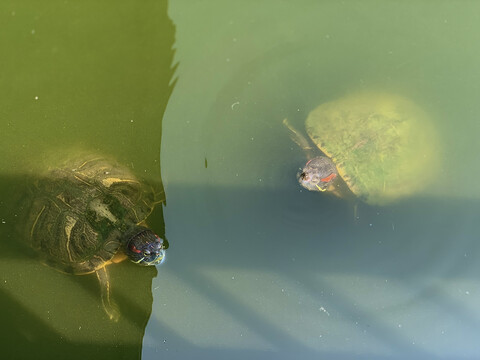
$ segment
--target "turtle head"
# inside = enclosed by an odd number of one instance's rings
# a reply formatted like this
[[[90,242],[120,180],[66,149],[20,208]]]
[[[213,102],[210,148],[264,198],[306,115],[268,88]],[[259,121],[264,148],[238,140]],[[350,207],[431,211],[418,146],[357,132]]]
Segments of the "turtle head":
[[[168,242],[161,238],[148,228],[137,226],[128,236],[125,252],[131,261],[140,265],[144,265],[144,266],[161,264],[165,260],[166,252],[165,250],[168,248]]]
[[[331,190],[335,179],[338,177],[338,172],[332,160],[325,156],[318,156],[308,161],[301,171],[296,175],[301,186],[310,191],[324,191]]]

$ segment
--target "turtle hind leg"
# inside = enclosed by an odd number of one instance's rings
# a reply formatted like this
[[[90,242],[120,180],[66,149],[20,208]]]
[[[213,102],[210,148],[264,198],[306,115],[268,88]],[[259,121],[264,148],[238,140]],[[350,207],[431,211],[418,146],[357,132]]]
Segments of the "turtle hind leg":
[[[103,306],[106,313],[110,319],[116,322],[120,319],[120,312],[118,307],[115,302],[111,298],[111,291],[109,277],[105,266],[96,271],[96,274],[99,281],[101,293],[101,297]]]

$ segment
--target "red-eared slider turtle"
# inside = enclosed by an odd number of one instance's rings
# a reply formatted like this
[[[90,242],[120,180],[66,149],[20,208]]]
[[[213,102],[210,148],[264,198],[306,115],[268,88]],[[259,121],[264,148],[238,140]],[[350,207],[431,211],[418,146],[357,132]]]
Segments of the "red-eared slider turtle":
[[[385,93],[364,92],[348,96],[338,100],[322,104],[309,114],[305,125],[307,134],[323,155],[314,157],[313,148],[306,139],[284,119],[284,124],[290,130],[292,139],[306,151],[309,160],[298,176],[299,183],[306,189],[316,191],[332,191],[338,195],[345,195],[339,189],[344,182],[355,196],[370,204],[381,205],[415,193],[426,186],[436,171],[438,163],[438,143],[435,128],[426,113],[409,100],[397,95]]]
[[[155,195],[152,188],[140,183],[128,169],[101,157],[90,157],[69,161],[59,167],[49,170],[46,175],[35,183],[32,196],[33,200],[29,215],[30,220],[28,238],[30,244],[44,259],[47,264],[63,272],[77,275],[95,273],[100,283],[103,306],[109,317],[115,321],[119,318],[118,308],[110,298],[110,286],[106,266],[128,258],[139,265],[153,265],[162,263],[165,258],[165,250],[168,246],[166,242],[145,226],[145,220],[155,207]]]

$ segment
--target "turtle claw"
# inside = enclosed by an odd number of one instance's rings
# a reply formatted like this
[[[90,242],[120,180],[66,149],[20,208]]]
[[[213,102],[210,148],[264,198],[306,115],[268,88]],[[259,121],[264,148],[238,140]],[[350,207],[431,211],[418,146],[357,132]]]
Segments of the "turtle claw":
[[[114,302],[110,301],[110,303],[106,304],[105,303],[103,304],[105,312],[111,321],[118,322],[120,318],[120,313],[119,308]]]

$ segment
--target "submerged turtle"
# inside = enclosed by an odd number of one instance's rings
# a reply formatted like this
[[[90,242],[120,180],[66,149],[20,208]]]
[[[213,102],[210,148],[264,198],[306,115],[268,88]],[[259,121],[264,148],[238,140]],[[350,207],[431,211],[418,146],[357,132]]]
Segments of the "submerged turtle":
[[[304,188],[314,191],[333,191],[336,195],[345,196],[345,191],[341,188],[346,186],[356,196],[369,204],[381,205],[412,194],[422,189],[430,180],[435,173],[438,165],[437,135],[431,121],[424,111],[409,100],[400,96],[384,93],[363,92],[320,105],[309,114],[305,125],[307,134],[324,155],[314,156],[314,149],[306,139],[284,119],[284,124],[290,131],[291,138],[307,153],[308,161],[298,176],[298,181]]]
[[[36,182],[33,190],[33,200],[29,215],[29,232],[27,237],[31,246],[44,258],[47,264],[63,272],[77,275],[95,273],[100,283],[102,301],[105,311],[111,319],[118,320],[119,314],[117,307],[110,298],[110,286],[106,266],[128,258],[139,265],[153,265],[162,263],[165,258],[165,250],[168,246],[167,242],[146,227],[145,220],[155,206],[155,196],[153,189],[140,183],[127,168],[101,158],[87,157],[80,160],[70,161],[63,165],[48,172],[45,177]]]

